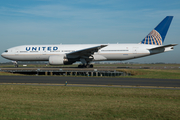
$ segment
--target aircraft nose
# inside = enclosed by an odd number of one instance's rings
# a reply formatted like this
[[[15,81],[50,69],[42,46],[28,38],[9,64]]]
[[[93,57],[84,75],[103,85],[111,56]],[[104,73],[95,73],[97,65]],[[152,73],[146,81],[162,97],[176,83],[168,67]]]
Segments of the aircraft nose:
[[[5,53],[2,53],[1,56],[4,57],[5,55]]]

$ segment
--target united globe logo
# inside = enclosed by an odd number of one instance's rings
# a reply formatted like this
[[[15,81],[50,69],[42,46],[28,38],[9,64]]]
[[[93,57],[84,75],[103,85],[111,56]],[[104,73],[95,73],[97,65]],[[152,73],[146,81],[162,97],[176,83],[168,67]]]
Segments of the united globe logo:
[[[162,45],[162,37],[161,36],[156,30],[152,30],[143,40],[140,44],[144,44],[157,45]]]

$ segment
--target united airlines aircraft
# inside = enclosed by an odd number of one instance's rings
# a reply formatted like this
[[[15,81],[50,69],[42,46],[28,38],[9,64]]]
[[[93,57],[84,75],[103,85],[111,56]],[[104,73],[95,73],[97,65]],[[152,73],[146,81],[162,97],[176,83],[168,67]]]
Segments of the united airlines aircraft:
[[[164,40],[170,25],[173,18],[173,16],[167,16],[139,43],[135,44],[75,44],[65,45],[61,44],[53,45],[24,45],[10,48],[6,50],[5,51],[1,56],[7,59],[17,61],[49,61],[50,66],[51,65],[70,65],[78,61],[79,61],[83,64],[78,65],[78,67],[93,67],[93,65],[89,63],[93,61],[119,61],[126,60],[143,57],[156,54],[161,53],[168,51],[172,51],[174,46],[178,44],[173,44],[163,45]]]

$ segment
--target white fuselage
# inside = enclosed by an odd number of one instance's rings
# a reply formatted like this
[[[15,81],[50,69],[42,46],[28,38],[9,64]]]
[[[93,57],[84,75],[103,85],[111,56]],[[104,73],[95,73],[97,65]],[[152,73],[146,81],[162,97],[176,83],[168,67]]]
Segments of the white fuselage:
[[[57,44],[55,45],[26,45],[14,47],[7,50],[6,52],[2,53],[2,56],[7,59],[18,61],[48,61],[50,56],[56,55],[60,55],[65,54],[83,49],[89,48],[91,47],[101,45],[99,44],[77,44],[67,45]],[[93,57],[94,57],[93,61],[113,61],[120,60],[118,61],[132,59],[146,56],[172,50],[170,47],[165,49],[164,51],[154,51],[152,54],[149,49],[157,47],[159,45],[155,45],[137,44],[106,44],[107,46],[94,53]]]

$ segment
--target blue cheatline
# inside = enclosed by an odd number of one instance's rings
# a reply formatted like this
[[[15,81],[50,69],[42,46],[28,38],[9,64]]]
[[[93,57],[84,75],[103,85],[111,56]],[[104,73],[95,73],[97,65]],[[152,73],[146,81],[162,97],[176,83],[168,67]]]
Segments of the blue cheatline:
[[[164,41],[166,35],[170,25],[173,18],[173,16],[169,16],[165,17],[152,31],[139,43],[142,44],[157,45],[162,45]]]

